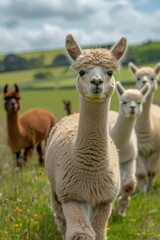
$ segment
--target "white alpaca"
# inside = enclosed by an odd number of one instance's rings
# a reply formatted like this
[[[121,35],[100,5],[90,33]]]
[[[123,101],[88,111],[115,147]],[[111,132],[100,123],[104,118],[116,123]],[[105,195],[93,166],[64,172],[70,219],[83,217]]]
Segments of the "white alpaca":
[[[152,104],[153,100],[154,94],[157,88],[157,78],[160,71],[160,64],[157,64],[155,68],[146,67],[138,68],[132,63],[130,62],[129,67],[131,71],[134,75],[136,79],[136,84],[138,89],[141,89],[146,82],[150,83],[151,91],[146,101],[143,106],[143,111],[139,118],[137,119],[135,127],[138,139],[138,149],[139,151],[137,163],[137,170],[138,186],[140,190],[145,191],[149,188],[154,184],[155,178],[157,173],[160,169],[160,108],[156,105]]]
[[[46,158],[45,167],[51,186],[53,210],[57,224],[62,235],[65,240],[102,240],[106,239],[106,224],[109,218],[114,200],[118,193],[120,185],[119,160],[117,151],[115,146],[109,135],[108,118],[108,113],[110,105],[110,100],[115,88],[115,81],[112,73],[120,67],[118,61],[123,55],[126,48],[126,39],[122,38],[110,51],[106,49],[90,49],[82,51],[70,34],[66,39],[66,47],[69,54],[73,61],[72,67],[78,72],[77,82],[76,86],[80,96],[80,114],[75,114],[63,118],[52,130],[49,137],[46,148]]]
[[[116,82],[116,91],[119,98],[119,113],[111,111],[109,116],[110,126],[110,134],[116,145],[119,150],[120,163],[121,185],[121,196],[119,200],[119,215],[125,215],[128,204],[129,203],[131,194],[135,191],[136,183],[136,160],[138,152],[137,143],[137,139],[134,127],[136,119],[142,112],[142,105],[145,101],[148,94],[150,90],[149,88],[149,84],[146,84],[140,91],[135,89],[131,89],[125,90],[119,82]]]

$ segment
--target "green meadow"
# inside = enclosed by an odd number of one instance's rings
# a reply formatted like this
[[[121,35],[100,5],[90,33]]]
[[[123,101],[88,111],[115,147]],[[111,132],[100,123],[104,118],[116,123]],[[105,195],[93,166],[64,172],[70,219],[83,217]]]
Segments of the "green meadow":
[[[72,112],[79,112],[79,97],[75,87],[75,72],[63,66],[63,68],[50,68],[49,70],[53,72],[53,79],[40,81],[34,80],[34,74],[38,71],[37,69],[24,71],[19,71],[0,74],[0,89],[1,87],[0,108],[0,216],[0,240],[62,240],[57,230],[50,207],[50,192],[48,180],[43,169],[38,166],[38,161],[36,152],[34,153],[33,158],[24,169],[18,169],[14,167],[14,160],[10,150],[7,145],[6,134],[6,116],[3,105],[3,86],[7,83],[11,86],[15,83],[19,84],[21,91],[21,97],[22,105],[20,113],[34,107],[41,107],[46,108],[53,112],[58,120],[66,115],[62,101],[64,99],[72,101]],[[122,217],[114,216],[110,218],[109,223],[106,227],[108,231],[108,240],[160,240],[160,174],[157,178],[154,189],[147,193],[135,193],[132,197],[127,213],[126,217]],[[127,68],[123,68],[120,72],[115,74],[115,79],[122,82],[133,81],[132,75]],[[118,102],[116,94],[114,94],[111,103],[111,109],[118,110]],[[155,96],[156,101],[160,99],[160,87]],[[61,89],[69,86],[73,89]],[[126,87],[135,88],[134,84]]]

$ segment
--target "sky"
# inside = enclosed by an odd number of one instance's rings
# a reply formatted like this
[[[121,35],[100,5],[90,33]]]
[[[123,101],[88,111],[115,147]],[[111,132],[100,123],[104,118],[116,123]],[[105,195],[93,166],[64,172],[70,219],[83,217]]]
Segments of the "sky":
[[[128,40],[128,44],[139,44],[149,40],[160,41],[160,0],[76,0],[0,0],[0,53],[21,52],[43,50],[49,49],[64,48],[65,46],[65,38],[68,33],[72,34],[81,46],[90,45],[101,45],[115,43],[124,35]]]

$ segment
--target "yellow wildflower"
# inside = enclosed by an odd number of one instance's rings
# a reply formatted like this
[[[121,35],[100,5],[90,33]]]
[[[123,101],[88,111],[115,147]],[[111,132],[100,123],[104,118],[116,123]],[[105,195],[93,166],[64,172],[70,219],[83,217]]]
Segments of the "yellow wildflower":
[[[141,234],[142,233],[138,232],[134,234],[137,236],[141,236]]]
[[[34,221],[33,223],[34,225],[38,225],[40,223],[38,221]]]
[[[22,213],[22,209],[20,208],[19,208],[16,210],[20,213]]]
[[[32,216],[34,216],[34,218],[38,218],[38,214],[36,213]]]
[[[107,223],[106,227],[106,231],[109,231],[110,229],[109,225]]]
[[[15,228],[18,228],[19,226],[19,224],[18,223],[11,225]]]

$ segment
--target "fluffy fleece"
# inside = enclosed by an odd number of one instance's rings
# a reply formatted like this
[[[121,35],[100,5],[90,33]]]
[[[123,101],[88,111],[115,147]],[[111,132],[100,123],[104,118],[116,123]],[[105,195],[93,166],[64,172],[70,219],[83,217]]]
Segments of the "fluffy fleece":
[[[148,94],[150,90],[149,84],[145,85],[141,91],[135,89],[131,89],[125,90],[118,81],[116,84],[116,90],[118,95],[119,101],[119,113],[117,112],[110,111],[109,115],[110,127],[110,134],[116,145],[119,151],[120,163],[121,185],[121,196],[118,203],[119,207],[118,213],[121,215],[126,215],[126,209],[131,198],[131,194],[135,191],[136,185],[136,160],[138,152],[137,139],[134,127],[137,118],[142,112],[142,106],[145,101]]]
[[[56,222],[64,240],[70,240],[82,239],[89,240],[102,240],[106,239],[106,224],[109,218],[114,200],[118,194],[120,182],[119,165],[118,153],[114,144],[109,135],[108,120],[108,113],[110,105],[110,100],[114,90],[115,81],[112,75],[112,67],[110,69],[110,61],[105,64],[104,68],[96,61],[98,53],[98,49],[93,50],[85,50],[85,58],[81,49],[77,44],[72,36],[68,35],[66,39],[66,43],[67,51],[74,62],[72,67],[79,72],[76,86],[80,96],[80,114],[76,114],[63,118],[52,130],[48,139],[46,149],[46,158],[45,167],[51,186],[51,194],[53,210]],[[125,51],[126,47],[126,41],[123,37],[114,48],[109,53],[106,50],[104,55],[106,60],[113,54],[114,63],[111,66],[118,66],[118,61]],[[95,60],[89,63],[87,56],[91,56],[94,51]],[[83,62],[79,61],[83,55]],[[103,59],[98,59],[102,62]]]
[[[151,90],[143,107],[143,111],[139,118],[137,119],[135,127],[138,139],[138,151],[139,151],[137,163],[137,170],[138,186],[139,190],[146,191],[154,185],[156,175],[160,169],[160,149],[159,145],[160,141],[160,107],[151,103],[153,103],[154,94],[157,88],[157,79],[160,72],[160,64],[156,64],[155,68],[147,67],[143,67],[139,68],[134,64],[130,62],[129,67],[136,80],[136,85],[140,90],[147,81],[150,84]]]

